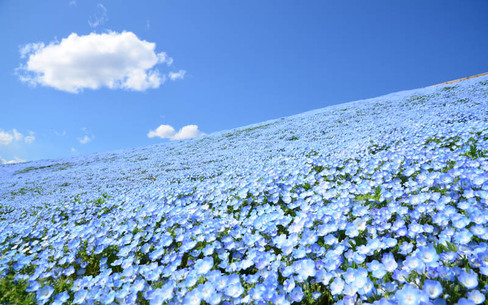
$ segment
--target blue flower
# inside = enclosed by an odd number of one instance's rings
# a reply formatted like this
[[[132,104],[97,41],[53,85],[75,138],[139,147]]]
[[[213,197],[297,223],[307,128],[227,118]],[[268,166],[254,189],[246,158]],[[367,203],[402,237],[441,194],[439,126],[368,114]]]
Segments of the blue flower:
[[[472,289],[477,287],[478,285],[478,277],[476,273],[461,271],[461,273],[462,274],[458,275],[458,279],[462,285],[469,289]]]
[[[64,304],[70,298],[69,294],[65,291],[63,291],[63,292],[56,295],[52,304],[59,305]]]
[[[299,286],[293,289],[290,294],[290,298],[295,302],[301,302],[303,298],[304,294],[302,288]]]
[[[454,305],[476,305],[474,301],[466,299],[467,298],[463,298],[459,299],[457,303]]]
[[[48,285],[47,285],[37,290],[37,294],[36,296],[38,301],[40,301],[40,303],[44,303],[47,302],[54,291],[54,289],[52,286]]]
[[[395,293],[395,297],[398,303],[398,305],[415,305],[420,304],[421,292],[420,290],[410,285],[405,285],[403,288]]]
[[[240,282],[236,283],[233,283],[228,286],[227,287],[225,290],[225,294],[228,296],[235,298],[239,297],[244,291],[244,289],[241,284]]]
[[[418,256],[426,265],[430,265],[436,263],[439,258],[439,256],[435,248],[431,246],[427,247],[420,247],[418,254]]]
[[[204,258],[199,260],[195,263],[194,267],[198,275],[199,274],[205,274],[212,269],[213,265],[214,265],[214,261],[212,257],[206,257]]]
[[[398,265],[392,253],[385,253],[382,258],[382,262],[384,266],[386,271],[391,272],[393,272],[398,266]]]
[[[330,285],[330,291],[332,295],[337,295],[341,294],[344,288],[345,283],[341,278],[337,277],[336,277]]]
[[[424,282],[423,289],[428,295],[431,299],[434,299],[440,296],[440,295],[443,291],[443,288],[440,282],[432,280],[425,280]]]
[[[379,279],[383,278],[383,277],[386,273],[386,271],[383,264],[382,264],[376,260],[374,260],[370,263],[367,263],[368,269],[372,274],[373,277]]]
[[[200,305],[201,303],[202,297],[201,299],[200,291],[197,289],[195,289],[187,293],[183,299],[183,303],[181,304],[188,305]]]
[[[86,297],[88,293],[88,291],[84,289],[82,289],[77,292],[76,293],[74,297],[73,303],[78,304],[82,304],[85,300]]]

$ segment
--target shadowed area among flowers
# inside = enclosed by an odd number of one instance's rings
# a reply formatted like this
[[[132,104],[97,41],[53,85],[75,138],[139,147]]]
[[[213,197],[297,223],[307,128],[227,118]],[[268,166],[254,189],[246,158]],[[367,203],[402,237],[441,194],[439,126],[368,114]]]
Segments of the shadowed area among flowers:
[[[122,151],[95,154],[62,160],[48,160],[0,166],[0,304],[300,304],[483,304],[487,293],[488,275],[488,75],[451,84],[395,93],[380,97],[333,106],[289,117],[191,139]]]

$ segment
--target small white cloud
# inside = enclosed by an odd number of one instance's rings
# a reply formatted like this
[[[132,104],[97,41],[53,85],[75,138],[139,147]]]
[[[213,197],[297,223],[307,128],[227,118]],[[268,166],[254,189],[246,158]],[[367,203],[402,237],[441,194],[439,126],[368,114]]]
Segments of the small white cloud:
[[[196,125],[188,125],[181,128],[176,135],[174,135],[172,139],[175,140],[186,139],[196,137],[203,135],[204,135],[204,133],[198,130],[198,126]]]
[[[34,135],[35,133],[31,131],[29,131],[29,135],[24,137],[24,141],[29,144],[35,141],[35,137]]]
[[[173,62],[173,58],[169,57],[166,52],[161,52],[157,54],[159,61],[159,63],[165,63],[168,65],[166,66],[171,66],[171,65]]]
[[[146,29],[149,30],[150,28],[150,21],[148,20],[146,20]]]
[[[175,129],[172,126],[168,125],[160,125],[157,129],[149,131],[150,132],[146,135],[150,138],[158,137],[161,138],[172,138],[176,133]]]
[[[64,136],[66,135],[66,131],[64,130],[60,132],[55,130],[54,129],[54,134],[58,136]]]
[[[197,137],[206,134],[198,130],[198,125],[188,125],[183,127],[177,132],[172,126],[168,125],[161,125],[154,130],[149,131],[147,135],[150,138],[158,137],[160,138],[174,140],[179,140]]]
[[[7,160],[0,158],[0,164],[11,164],[24,162],[26,161],[20,158],[16,157],[12,160]]]
[[[76,6],[77,2],[77,0],[71,0],[69,3],[70,6]]]
[[[73,153],[78,151],[73,147],[71,147],[71,152],[73,152]]]
[[[154,66],[164,63],[169,66],[174,60],[164,52],[155,53],[155,43],[140,40],[133,32],[109,32],[101,34],[93,33],[86,35],[79,36],[73,33],[59,42],[54,42],[47,45],[40,43],[27,45],[21,48],[21,57],[26,58],[26,62],[18,67],[16,71],[20,80],[32,86],[41,85],[73,93],[78,93],[85,89],[98,89],[105,87],[112,89],[122,89],[140,91],[153,88],[157,88],[165,82],[166,77],[160,73]],[[169,77],[181,78],[181,71]]]
[[[94,137],[90,137],[87,135],[83,136],[85,137],[79,138],[78,139],[81,144],[86,144],[91,141],[92,141]]]
[[[180,70],[177,72],[169,72],[168,77],[173,81],[181,79],[184,79],[186,72],[185,70]]]
[[[97,5],[97,9],[93,16],[90,16],[88,23],[91,28],[95,28],[106,23],[108,21],[107,10],[103,4],[99,3]]]

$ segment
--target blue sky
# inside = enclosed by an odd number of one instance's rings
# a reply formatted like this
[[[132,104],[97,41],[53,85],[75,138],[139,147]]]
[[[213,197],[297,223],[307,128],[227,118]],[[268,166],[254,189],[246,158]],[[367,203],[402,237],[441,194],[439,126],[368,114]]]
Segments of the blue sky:
[[[192,137],[290,115],[339,103],[377,96],[395,91],[420,87],[488,71],[488,1],[433,0],[429,1],[310,1],[268,0],[231,1],[227,0],[195,1],[0,1],[0,36],[2,40],[0,51],[0,162],[55,158],[141,146]]]

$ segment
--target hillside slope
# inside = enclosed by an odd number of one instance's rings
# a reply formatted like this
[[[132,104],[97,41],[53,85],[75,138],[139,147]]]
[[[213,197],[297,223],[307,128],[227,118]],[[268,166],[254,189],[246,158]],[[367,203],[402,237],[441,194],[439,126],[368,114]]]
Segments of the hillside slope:
[[[0,304],[22,299],[27,303],[73,302],[79,304],[109,303],[130,304],[215,304],[226,303],[321,304],[325,302],[364,303],[418,304],[424,302],[455,304],[468,298],[476,303],[487,293],[488,272],[488,75],[448,85],[423,88],[334,106],[198,138],[115,152],[97,154],[62,160],[48,160],[0,166]]]

